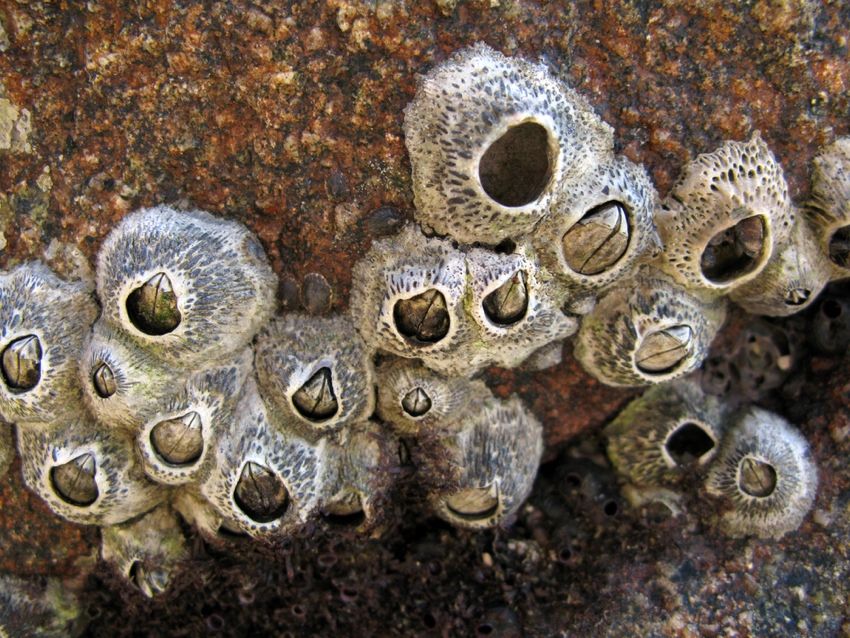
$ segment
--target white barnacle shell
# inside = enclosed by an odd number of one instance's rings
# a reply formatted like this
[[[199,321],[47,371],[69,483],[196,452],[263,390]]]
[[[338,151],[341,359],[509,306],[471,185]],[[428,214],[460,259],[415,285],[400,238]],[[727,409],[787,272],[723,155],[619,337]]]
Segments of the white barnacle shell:
[[[53,419],[83,414],[85,409],[80,385],[78,381],[76,359],[98,311],[95,301],[83,284],[64,282],[40,262],[28,262],[0,276],[0,384],[0,416],[10,422],[48,422]]]
[[[798,430],[780,416],[756,407],[750,407],[739,414],[730,426],[715,460],[710,467],[706,488],[708,493],[719,498],[727,509],[720,518],[721,530],[734,537],[753,535],[764,538],[778,538],[798,528],[814,501],[818,482],[817,469],[811,455],[808,443]]]
[[[755,133],[749,142],[727,142],[714,152],[701,155],[687,165],[660,208],[656,212],[656,222],[664,247],[660,266],[687,287],[715,294],[724,294],[756,278],[765,267],[776,249],[790,239],[793,215],[784,175],[781,168],[759,134]]]
[[[468,374],[468,365],[460,350],[467,345],[470,333],[469,321],[463,309],[466,286],[466,263],[464,255],[448,241],[424,236],[416,226],[408,226],[399,235],[373,244],[371,250],[354,266],[350,305],[350,314],[356,318],[361,335],[372,350],[380,350],[408,358],[419,358],[432,369],[451,374]]]
[[[187,382],[185,391],[167,400],[148,416],[138,433],[136,441],[140,459],[146,473],[152,480],[169,485],[180,485],[196,481],[209,469],[208,460],[215,454],[212,450],[216,437],[216,432],[227,428],[230,420],[235,418],[233,412],[240,390],[252,368],[252,352],[247,348],[238,358],[226,365],[219,365],[193,374]]]
[[[439,517],[456,526],[477,529],[498,525],[516,512],[530,493],[543,450],[542,429],[538,421],[525,408],[516,396],[506,400],[491,398],[470,406],[456,431],[441,437],[434,442],[416,448],[413,459],[422,481],[428,486],[428,499],[432,509]]]
[[[633,484],[644,487],[659,487],[676,483],[684,475],[705,467],[716,455],[726,424],[726,407],[714,397],[705,395],[695,382],[684,380],[673,383],[655,386],[630,403],[605,429],[608,456],[617,472]]]
[[[138,518],[118,525],[104,527],[101,532],[101,557],[109,564],[128,582],[148,597],[163,593],[167,590],[174,573],[189,555],[184,536],[175,512],[168,505],[163,505]]]
[[[462,242],[495,244],[505,238],[529,232],[551,209],[555,195],[564,180],[583,172],[613,148],[611,127],[603,123],[581,97],[552,76],[544,66],[516,58],[508,58],[481,43],[460,51],[422,77],[415,98],[405,110],[405,141],[411,160],[417,220],[441,234],[447,234]]]
[[[574,354],[586,371],[605,384],[613,386],[639,386],[666,382],[681,376],[697,368],[707,355],[710,344],[725,319],[725,303],[723,299],[707,301],[694,296],[656,271],[644,268],[630,286],[613,289],[602,298],[591,313],[583,318],[576,342]]]
[[[259,388],[269,407],[271,419],[285,427],[292,426],[309,437],[337,431],[348,424],[367,419],[374,410],[373,368],[369,352],[350,318],[344,315],[328,318],[292,314],[275,319],[257,338],[255,361]]]
[[[112,329],[99,320],[95,325],[79,360],[79,381],[82,385],[87,403],[91,412],[100,423],[107,427],[123,428],[135,432],[144,425],[148,417],[156,413],[171,399],[183,390],[184,376],[156,359],[120,332]]]
[[[217,218],[200,211],[184,212],[160,206],[138,211],[124,218],[106,239],[98,256],[97,289],[103,308],[102,320],[131,337],[138,344],[173,366],[189,368],[238,351],[245,347],[263,324],[271,317],[274,307],[276,280],[263,250],[255,236],[240,223]]]
[[[150,510],[165,499],[168,491],[147,479],[135,457],[133,442],[127,434],[121,431],[103,428],[88,419],[69,419],[46,424],[21,424],[18,428],[18,447],[22,462],[24,480],[57,514],[77,523],[104,525],[119,524]]]
[[[231,521],[251,536],[260,537],[286,533],[297,529],[318,512],[325,473],[325,438],[314,445],[287,429],[276,428],[270,421],[254,380],[250,377],[244,386],[229,429],[216,432],[215,453],[209,473],[200,483],[200,492],[218,511],[225,520]]]
[[[802,311],[814,301],[829,281],[831,273],[831,265],[827,256],[821,249],[811,228],[804,218],[798,215],[795,220],[791,241],[778,249],[755,279],[736,288],[730,294],[730,299],[750,313],[771,316],[786,316]]]
[[[578,324],[575,318],[567,315],[561,310],[556,286],[549,274],[538,265],[536,256],[528,245],[519,245],[514,253],[506,254],[475,248],[467,252],[467,262],[469,297],[467,306],[474,328],[465,359],[469,370],[476,370],[491,364],[510,368],[518,366],[533,353],[550,343],[562,340],[576,332]]]
[[[813,161],[814,167],[812,181],[812,198],[809,204],[811,217],[822,253],[828,256],[833,266],[832,278],[838,279],[850,276],[850,137],[838,138],[833,144],[824,149]]]
[[[378,392],[377,415],[384,421],[392,425],[396,432],[404,436],[417,436],[425,432],[444,431],[452,427],[465,415],[470,404],[476,405],[491,395],[486,385],[481,380],[470,380],[463,377],[442,375],[413,360],[404,359],[383,362],[376,370]]]
[[[592,296],[633,274],[639,259],[656,252],[661,244],[652,217],[657,204],[657,194],[644,168],[622,157],[613,157],[591,168],[583,175],[566,183],[559,193],[553,212],[531,233],[532,241],[543,265],[555,275],[570,297]]]

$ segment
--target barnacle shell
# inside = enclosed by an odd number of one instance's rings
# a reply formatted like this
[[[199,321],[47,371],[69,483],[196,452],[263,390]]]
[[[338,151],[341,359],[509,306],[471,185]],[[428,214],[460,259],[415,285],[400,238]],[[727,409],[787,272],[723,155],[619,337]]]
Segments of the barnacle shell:
[[[494,244],[507,237],[527,232],[551,210],[555,193],[565,179],[580,174],[613,147],[611,128],[599,119],[581,97],[552,77],[544,67],[518,58],[508,58],[485,45],[478,44],[458,52],[421,79],[415,99],[405,108],[405,138],[413,170],[413,182],[418,221],[465,243],[480,242]]]
[[[822,250],[805,220],[797,216],[792,233],[792,241],[781,247],[773,255],[767,265],[755,279],[734,289],[730,294],[730,299],[749,312],[757,315],[786,316],[801,311],[810,305],[818,296],[830,279],[831,266],[826,254]]]
[[[74,522],[103,525],[119,524],[152,509],[166,497],[166,491],[147,479],[135,459],[133,443],[124,432],[101,428],[89,420],[72,419],[49,424],[21,424],[18,428],[18,447],[21,456],[24,480],[56,513]],[[68,473],[75,465],[84,468],[74,476]]]
[[[83,284],[62,281],[42,263],[31,262],[20,265],[9,273],[0,274],[0,353],[6,354],[11,345],[33,335],[37,340],[31,342],[39,356],[30,362],[29,389],[15,387],[8,379],[4,357],[3,373],[0,377],[0,415],[7,421],[38,421],[47,422],[54,418],[81,415],[84,411],[81,389],[78,382],[76,357],[89,330],[97,315],[97,304]],[[71,322],[60,318],[74,318]]]
[[[727,510],[720,519],[721,528],[728,534],[735,537],[749,535],[778,538],[798,528],[814,501],[818,482],[817,469],[812,459],[808,443],[798,430],[780,416],[755,407],[751,407],[738,415],[732,424],[710,469],[706,484],[707,493],[721,498]]]
[[[414,461],[421,479],[429,486],[429,503],[436,514],[453,525],[473,529],[490,527],[498,524],[516,512],[531,491],[542,453],[542,429],[539,423],[524,407],[515,395],[506,401],[491,398],[469,408],[457,431],[443,437],[433,445],[424,445],[415,452]]]
[[[275,320],[261,333],[256,342],[256,364],[259,387],[264,397],[273,408],[272,418],[284,424],[296,426],[308,436],[338,430],[347,424],[367,419],[374,410],[373,370],[369,353],[349,317],[318,318],[306,315],[288,315]]]
[[[251,539],[249,535],[242,531],[233,520],[225,517],[202,495],[195,485],[188,485],[181,488],[175,493],[171,504],[174,509],[183,518],[186,523],[191,525],[203,536],[205,540],[217,546],[224,546],[235,540]]]
[[[843,278],[850,276],[850,137],[844,137],[837,140],[813,160],[814,167],[812,181],[812,199],[810,205],[811,219],[815,227],[822,253],[828,256],[833,266],[832,277]]]
[[[102,528],[101,557],[108,563],[131,584],[148,597],[163,593],[168,587],[174,572],[189,555],[184,536],[174,511],[168,505],[163,505],[137,519],[118,525]]]
[[[714,152],[701,155],[688,164],[656,214],[656,223],[664,245],[662,267],[687,287],[722,294],[753,280],[765,268],[775,249],[789,239],[793,218],[793,214],[782,169],[757,132],[749,142],[727,142]]]
[[[605,384],[613,386],[638,386],[665,382],[681,376],[697,368],[706,356],[710,344],[725,318],[724,300],[702,301],[655,271],[644,269],[631,285],[612,290],[603,297],[592,312],[583,318],[573,353],[587,371]],[[660,365],[650,365],[649,349],[666,356]]]
[[[636,485],[653,487],[674,484],[683,474],[704,466],[714,458],[725,430],[726,408],[716,398],[705,395],[695,383],[683,380],[650,388],[640,397],[632,401],[605,429],[608,455],[617,472]]]
[[[99,254],[97,270],[97,288],[103,307],[102,319],[109,325],[130,335],[133,340],[172,365],[187,368],[227,355],[243,348],[270,317],[274,308],[275,276],[256,237],[239,223],[221,219],[200,211],[184,212],[161,206],[139,211],[124,218],[106,239]],[[143,328],[128,309],[128,299],[138,290],[163,273],[167,278],[166,292],[180,315],[176,326],[169,330]],[[167,304],[160,304],[165,312],[175,310]],[[167,316],[165,329],[175,324]],[[153,307],[149,311],[155,314],[161,308]]]

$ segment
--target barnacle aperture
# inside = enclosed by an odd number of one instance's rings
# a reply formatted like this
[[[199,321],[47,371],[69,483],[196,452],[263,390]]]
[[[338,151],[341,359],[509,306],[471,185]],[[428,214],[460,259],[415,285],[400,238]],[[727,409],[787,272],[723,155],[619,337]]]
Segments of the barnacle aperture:
[[[99,493],[96,480],[96,460],[94,454],[86,453],[60,465],[55,466],[50,469],[50,481],[58,496],[71,505],[82,507],[88,507],[97,500]]]
[[[483,299],[483,308],[486,316],[496,324],[506,326],[516,323],[524,317],[528,308],[529,298],[525,272],[520,270]]]
[[[201,457],[203,450],[203,434],[201,417],[197,412],[191,411],[181,416],[161,421],[152,428],[150,436],[153,449],[168,463],[174,465],[185,465],[193,463]]]
[[[289,499],[287,489],[278,476],[268,468],[250,460],[244,466],[234,491],[233,498],[238,507],[248,516],[257,522],[266,523],[273,521],[281,517],[287,509]]]
[[[468,488],[452,494],[445,498],[445,506],[455,517],[472,522],[490,520],[498,511],[500,504],[498,486],[486,486],[484,487]]]
[[[401,404],[406,413],[413,417],[420,417],[424,415],[431,409],[432,405],[431,399],[423,388],[417,386],[409,391],[402,399]]]
[[[532,203],[542,195],[552,177],[552,160],[550,156],[551,141],[547,129],[535,121],[527,121],[511,127],[486,149],[479,162],[479,178],[483,189],[493,200],[506,207],[520,207]]]
[[[337,413],[339,405],[334,391],[331,370],[327,367],[322,367],[316,372],[293,394],[292,401],[299,413],[306,418],[315,421],[322,421],[330,418]]]
[[[744,275],[756,267],[765,248],[766,225],[763,216],[755,215],[746,218],[719,232],[708,242],[700,258],[700,265],[705,276],[712,282],[723,283]]]
[[[693,329],[688,325],[676,325],[658,330],[647,334],[640,343],[635,354],[635,361],[638,368],[647,373],[669,373],[674,371],[677,366],[684,362],[692,352],[693,346]]]
[[[115,394],[117,390],[115,375],[111,367],[105,362],[100,362],[94,370],[92,377],[92,381],[96,392],[102,398],[108,398]]]
[[[40,340],[34,335],[28,335],[16,339],[7,345],[2,354],[2,372],[4,380],[11,390],[23,392],[34,388],[39,382],[41,375],[41,369],[42,349]]]
[[[611,201],[599,205],[591,209],[573,226],[564,234],[561,242],[565,260],[571,269],[583,275],[596,275],[610,268],[620,260],[628,248],[630,237],[628,218],[621,202]]]
[[[126,301],[128,317],[136,328],[148,335],[159,336],[172,332],[179,324],[181,320],[181,314],[178,307],[178,301],[171,282],[167,274],[161,272],[156,274],[129,294]]]
[[[450,320],[445,297],[439,290],[430,289],[412,297],[397,301],[393,310],[395,324],[400,333],[414,343],[434,343],[440,341],[448,334],[450,326]]]

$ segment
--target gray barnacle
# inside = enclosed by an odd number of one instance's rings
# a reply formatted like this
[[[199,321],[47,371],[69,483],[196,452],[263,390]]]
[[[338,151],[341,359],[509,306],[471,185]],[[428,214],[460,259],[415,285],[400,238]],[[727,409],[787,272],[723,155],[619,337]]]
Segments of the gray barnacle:
[[[818,482],[817,469],[811,456],[808,443],[798,430],[780,416],[755,407],[751,407],[741,412],[733,421],[722,443],[716,459],[710,467],[706,487],[708,493],[719,498],[726,509],[720,519],[720,528],[732,537],[752,535],[764,538],[778,538],[798,528],[814,501]]]
[[[505,238],[529,232],[551,210],[556,193],[565,179],[582,173],[613,147],[611,130],[576,93],[551,76],[545,67],[517,58],[508,58],[481,43],[456,53],[421,79],[415,98],[405,110],[405,139],[411,163],[418,222],[462,242],[495,244]]]
[[[813,161],[814,167],[812,179],[812,198],[809,204],[810,218],[816,230],[819,245],[823,254],[828,255],[833,270],[832,277],[836,279],[850,277],[850,136],[837,139],[832,145],[825,148]]]
[[[136,459],[132,440],[124,432],[102,427],[87,419],[71,419],[45,424],[19,424],[18,429],[18,447],[22,463],[24,480],[56,513],[71,521],[87,524],[110,525],[122,523],[151,509],[164,500],[167,491],[146,479]]]
[[[173,366],[187,368],[229,355],[244,348],[259,329],[271,316],[274,306],[275,276],[256,237],[241,224],[217,218],[200,211],[186,212],[161,206],[138,211],[124,218],[106,239],[98,257],[97,289],[103,308],[102,321],[127,335],[150,352]]]
[[[138,518],[122,524],[104,527],[101,533],[101,555],[104,561],[110,564],[122,577],[148,597],[163,593],[167,590],[174,573],[189,555],[184,536],[175,513],[169,506],[163,505]]]
[[[672,485],[684,475],[705,467],[715,456],[725,429],[727,408],[714,397],[705,395],[694,381],[681,380],[676,382],[652,387],[640,397],[632,401],[605,429],[608,456],[618,473],[635,485],[652,488]]]
[[[77,380],[76,359],[91,325],[97,316],[97,305],[84,284],[64,282],[40,262],[28,262],[0,276],[0,415],[9,422],[22,421],[47,422],[54,418],[81,415],[84,411],[81,389]],[[73,317],[73,321],[57,320],[57,317]]]
[[[648,268],[643,268],[630,287],[617,288],[607,293],[590,313],[583,318],[574,350],[575,355],[586,371],[607,385],[616,386],[638,386],[660,383],[680,377],[698,367],[706,356],[711,342],[725,319],[725,305],[723,300],[705,301],[687,292],[660,273]]]
[[[714,152],[701,155],[687,165],[666,199],[656,213],[656,223],[664,245],[660,266],[690,289],[700,290],[715,294],[723,294],[756,278],[765,267],[776,249],[789,241],[793,219],[793,213],[782,169],[759,135],[755,133],[749,142],[727,142]]]
[[[292,314],[276,319],[257,337],[255,362],[259,387],[270,407],[271,419],[285,427],[294,427],[309,437],[337,431],[348,424],[369,418],[374,409],[373,368],[367,348],[350,319],[344,315],[328,318]]]

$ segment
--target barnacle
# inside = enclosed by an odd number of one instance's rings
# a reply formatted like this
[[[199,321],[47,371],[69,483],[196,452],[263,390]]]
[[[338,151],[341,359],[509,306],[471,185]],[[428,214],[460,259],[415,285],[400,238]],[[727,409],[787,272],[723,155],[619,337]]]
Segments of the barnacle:
[[[601,299],[593,311],[583,318],[575,346],[575,356],[588,372],[604,383],[615,386],[632,386],[647,385],[671,380],[695,369],[705,359],[711,341],[726,317],[724,301],[703,301],[692,295],[657,272],[645,268],[630,286],[614,289]]]
[[[481,242],[495,244],[507,237],[528,232],[551,210],[557,190],[565,179],[582,173],[613,146],[611,128],[599,119],[581,97],[552,77],[542,65],[507,57],[480,43],[457,53],[422,78],[415,98],[405,110],[405,141],[411,159],[417,218],[422,224],[465,243]]]
[[[656,223],[663,242],[662,267],[688,287],[718,294],[727,292],[756,278],[766,266],[775,250],[789,239],[793,218],[793,213],[783,173],[769,149],[756,132],[749,142],[727,142],[714,152],[700,155],[687,166],[656,214]]]
[[[173,573],[182,561],[189,557],[184,536],[174,511],[167,506],[163,505],[137,519],[118,525],[103,527],[101,554],[103,559],[114,567],[116,571],[148,597],[163,593],[168,587]]]
[[[90,327],[97,315],[97,307],[88,289],[82,283],[63,282],[45,266],[31,261],[0,276],[0,416],[9,421],[49,421],[54,418],[82,414],[84,410],[81,390],[77,381],[77,356]],[[72,322],[56,318],[73,318]]]
[[[305,315],[287,315],[272,322],[258,337],[255,348],[258,383],[264,397],[274,407],[272,419],[280,419],[281,423],[297,426],[308,436],[338,430],[347,424],[367,419],[374,411],[374,397],[372,363],[365,345],[348,317],[318,318]]]
[[[97,270],[97,290],[103,308],[102,319],[106,324],[125,333],[151,353],[172,365],[188,368],[230,354],[243,348],[270,317],[274,308],[275,277],[257,240],[242,224],[217,218],[200,211],[184,212],[161,206],[139,211],[126,217],[108,236],[99,254]]]
[[[709,470],[706,487],[708,493],[719,498],[726,509],[720,520],[721,528],[731,536],[753,535],[766,538],[779,538],[788,532],[797,529],[813,503],[818,481],[816,467],[812,460],[808,444],[798,430],[780,416],[755,407],[750,407],[735,418],[724,438],[717,456]]]
[[[811,219],[817,230],[818,241],[822,253],[828,256],[833,266],[833,277],[838,278],[850,277],[850,136],[837,139],[832,145],[825,148],[813,161],[814,167],[812,179],[812,199],[810,203]]]
[[[653,387],[630,403],[605,430],[608,455],[617,472],[638,486],[657,487],[675,483],[684,474],[705,466],[714,458],[723,435],[727,409],[716,398],[704,395],[697,385],[690,381],[684,380]]]

